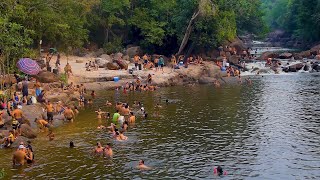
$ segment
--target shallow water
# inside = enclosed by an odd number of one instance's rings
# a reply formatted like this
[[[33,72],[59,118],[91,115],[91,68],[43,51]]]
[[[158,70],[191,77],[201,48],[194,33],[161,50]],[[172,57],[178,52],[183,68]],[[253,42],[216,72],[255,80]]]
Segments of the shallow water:
[[[33,143],[36,159],[36,163],[30,167],[19,169],[12,168],[11,163],[12,150],[0,149],[1,159],[0,169],[5,168],[5,178],[58,179],[209,179],[218,178],[213,175],[213,168],[216,164],[222,166],[229,172],[225,179],[320,179],[320,118],[318,114],[320,110],[320,74],[295,74],[289,76],[273,75],[261,77],[253,77],[253,86],[228,86],[218,89],[208,86],[177,87],[163,88],[155,92],[134,93],[126,95],[113,92],[104,92],[102,97],[96,100],[95,107],[81,112],[79,118],[72,124],[66,124],[56,130],[56,140],[48,142],[46,137],[42,136]],[[106,101],[122,100],[132,102],[140,98],[149,114],[149,120],[138,119],[135,125],[130,128],[127,134],[129,140],[125,142],[114,142],[106,132],[95,129],[99,123],[95,118],[93,111]],[[110,141],[113,145],[114,155],[112,159],[97,157],[90,155],[97,140],[105,144]],[[144,159],[147,165],[154,167],[149,171],[141,171],[134,169],[139,159]],[[153,105],[161,101],[163,106],[159,117],[155,117]],[[70,139],[74,141],[77,147],[73,149],[68,148]],[[113,108],[102,108],[106,111],[113,112]],[[169,99],[170,103],[166,106],[165,99]]]

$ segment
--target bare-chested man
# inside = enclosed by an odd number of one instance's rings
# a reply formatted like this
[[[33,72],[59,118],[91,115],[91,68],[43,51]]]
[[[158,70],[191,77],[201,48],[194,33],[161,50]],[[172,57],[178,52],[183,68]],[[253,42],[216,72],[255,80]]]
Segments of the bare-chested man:
[[[75,115],[72,109],[68,106],[66,110],[64,112],[64,116],[66,120],[73,122]]]
[[[13,153],[13,157],[12,159],[13,165],[20,166],[24,165],[27,159],[28,159],[25,149],[25,147],[23,146],[20,147],[19,145],[19,149]]]
[[[16,106],[15,105],[13,112],[12,110],[12,114],[11,114],[13,118],[15,118],[19,123],[23,123],[22,122],[23,113],[21,109],[20,109]]]
[[[51,129],[50,122],[49,124],[46,120],[40,119],[35,118],[35,121],[39,127],[40,131],[44,132],[43,131],[43,129],[46,128],[49,130]]]
[[[144,160],[140,160],[138,165],[137,168],[141,170],[149,170],[152,169],[144,164]]]
[[[133,112],[130,112],[129,123],[134,123],[136,118],[137,117],[135,117]]]

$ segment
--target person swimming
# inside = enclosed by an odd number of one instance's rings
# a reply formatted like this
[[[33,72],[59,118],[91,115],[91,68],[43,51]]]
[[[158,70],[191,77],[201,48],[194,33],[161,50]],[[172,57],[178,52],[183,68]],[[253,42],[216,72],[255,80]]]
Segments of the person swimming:
[[[107,100],[106,105],[107,106],[109,107],[112,106],[112,103]]]
[[[111,147],[111,145],[109,142],[103,150],[103,152],[104,156],[111,157],[112,157],[113,153],[113,151]]]
[[[70,141],[69,146],[70,148],[74,148],[75,146],[73,141]]]
[[[227,171],[223,171],[222,167],[218,165],[217,167],[214,167],[214,174],[219,176],[226,175],[227,175]]]
[[[97,142],[97,146],[95,147],[94,152],[95,154],[99,154],[103,153],[103,149],[101,143],[99,142]]]
[[[116,131],[116,140],[121,141],[127,140],[129,138],[127,136],[123,135],[123,131],[118,132],[120,131]]]
[[[137,168],[141,170],[149,170],[152,169],[144,164],[144,160],[140,160],[138,164]]]

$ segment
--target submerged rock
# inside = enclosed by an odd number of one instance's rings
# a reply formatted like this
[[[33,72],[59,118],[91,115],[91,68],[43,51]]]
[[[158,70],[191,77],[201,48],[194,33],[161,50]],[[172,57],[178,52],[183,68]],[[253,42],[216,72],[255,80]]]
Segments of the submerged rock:
[[[292,53],[283,53],[279,55],[279,58],[282,59],[289,59],[293,56]]]
[[[268,60],[268,58],[278,58],[279,56],[277,53],[269,51],[262,53],[260,57],[258,57],[258,59],[263,60]]]

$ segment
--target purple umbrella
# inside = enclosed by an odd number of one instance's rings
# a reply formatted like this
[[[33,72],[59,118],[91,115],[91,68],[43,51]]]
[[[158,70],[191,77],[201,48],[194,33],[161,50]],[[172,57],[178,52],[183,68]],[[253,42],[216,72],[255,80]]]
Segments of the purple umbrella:
[[[37,75],[40,71],[41,70],[37,62],[29,58],[24,58],[20,59],[17,63],[17,66],[19,70],[26,74],[31,75]]]

